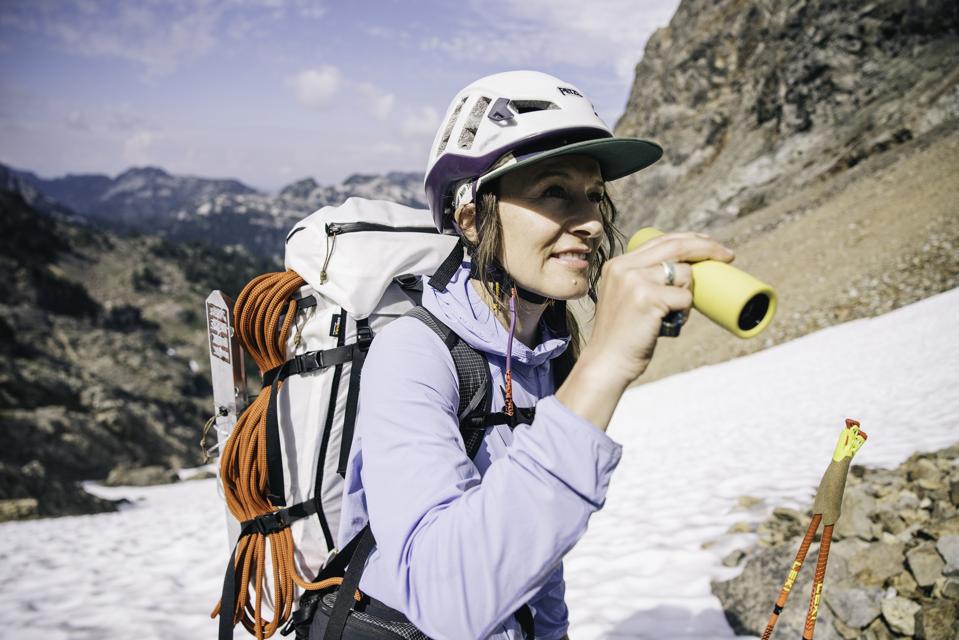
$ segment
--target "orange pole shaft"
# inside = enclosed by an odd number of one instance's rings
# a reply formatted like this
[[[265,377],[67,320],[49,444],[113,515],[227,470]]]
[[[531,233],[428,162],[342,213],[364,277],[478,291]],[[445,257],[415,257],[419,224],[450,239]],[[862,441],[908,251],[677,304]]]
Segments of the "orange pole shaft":
[[[813,587],[803,635],[803,640],[812,640],[820,603],[827,564],[829,551],[833,529],[833,525],[825,525],[819,551]]]
[[[782,610],[785,605],[820,523],[822,514],[814,514],[794,560],[778,598],[774,606],[765,630],[762,636],[762,640],[769,640]]]

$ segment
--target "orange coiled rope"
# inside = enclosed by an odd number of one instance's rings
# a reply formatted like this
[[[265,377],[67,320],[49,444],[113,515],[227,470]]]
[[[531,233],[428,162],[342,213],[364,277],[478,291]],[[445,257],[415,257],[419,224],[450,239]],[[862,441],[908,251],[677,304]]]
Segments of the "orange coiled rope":
[[[232,624],[242,623],[248,632],[260,639],[271,637],[290,617],[296,594],[295,585],[307,590],[318,590],[339,584],[342,580],[338,577],[313,584],[300,576],[294,563],[294,547],[291,530],[286,528],[266,535],[256,532],[241,538],[237,543],[235,567],[239,591]],[[246,285],[234,305],[235,333],[242,347],[254,360],[261,374],[286,362],[286,339],[296,312],[296,302],[290,298],[305,282],[295,271],[262,274]],[[270,390],[267,385],[243,412],[223,448],[220,469],[225,498],[230,511],[238,521],[242,522],[279,510],[268,499],[268,474],[266,450],[266,424]],[[262,612],[267,545],[270,551],[273,576],[272,600],[274,614],[272,619],[264,620]],[[249,585],[252,581],[255,599],[251,603]],[[210,617],[221,614],[219,602]]]

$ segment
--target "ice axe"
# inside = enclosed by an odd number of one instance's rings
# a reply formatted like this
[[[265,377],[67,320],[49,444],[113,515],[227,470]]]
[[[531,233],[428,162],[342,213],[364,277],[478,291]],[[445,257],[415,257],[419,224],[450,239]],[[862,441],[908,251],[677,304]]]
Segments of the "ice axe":
[[[813,506],[813,516],[772,612],[761,640],[769,640],[779,616],[797,577],[820,523],[824,525],[817,561],[814,580],[802,638],[806,640],[812,640],[819,609],[833,528],[841,513],[842,498],[850,464],[853,457],[867,439],[867,434],[861,430],[859,421],[847,418],[845,426],[840,436],[831,461],[820,482]]]

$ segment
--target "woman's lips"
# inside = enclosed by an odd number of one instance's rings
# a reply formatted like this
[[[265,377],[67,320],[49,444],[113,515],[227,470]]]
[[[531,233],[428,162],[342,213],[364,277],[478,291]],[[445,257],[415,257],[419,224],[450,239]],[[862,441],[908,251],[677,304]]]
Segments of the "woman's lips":
[[[589,264],[587,260],[579,258],[575,258],[569,255],[560,256],[558,255],[554,255],[550,258],[557,261],[569,268],[580,269],[588,268]]]

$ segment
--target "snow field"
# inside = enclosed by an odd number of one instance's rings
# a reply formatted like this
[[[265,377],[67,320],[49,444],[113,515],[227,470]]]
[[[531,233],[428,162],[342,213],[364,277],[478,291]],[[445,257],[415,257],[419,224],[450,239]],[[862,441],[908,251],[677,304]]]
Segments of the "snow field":
[[[840,325],[743,358],[664,379],[626,392],[608,431],[625,448],[613,479],[604,509],[593,516],[588,533],[565,559],[572,640],[643,638],[711,639],[733,637],[708,581],[729,578],[740,570],[723,567],[719,561],[732,549],[750,544],[754,535],[725,533],[736,522],[759,522],[776,505],[806,508],[828,463],[846,416],[858,419],[870,437],[854,461],[869,466],[894,466],[916,451],[939,449],[959,440],[959,341],[952,319],[959,317],[959,288],[880,317]],[[0,605],[7,616],[0,638],[46,640],[212,638],[218,628],[208,615],[217,600],[228,555],[223,507],[212,479],[151,488],[90,488],[100,496],[128,498],[133,504],[117,513],[0,524]],[[748,510],[737,509],[737,499],[746,494],[764,501]],[[757,594],[771,602],[777,594]]]

